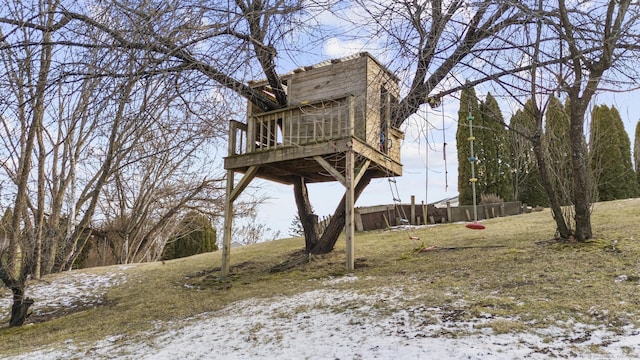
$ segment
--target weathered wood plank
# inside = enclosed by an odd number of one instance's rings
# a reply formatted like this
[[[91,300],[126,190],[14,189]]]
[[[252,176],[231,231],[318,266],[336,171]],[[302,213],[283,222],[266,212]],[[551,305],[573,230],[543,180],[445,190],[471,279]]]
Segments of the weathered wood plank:
[[[355,244],[354,211],[354,186],[355,188],[354,179],[354,167],[355,157],[353,151],[347,151],[346,155],[345,180],[346,187],[345,194],[345,221],[346,243],[346,271],[353,271],[355,262]]]
[[[339,181],[343,186],[346,186],[346,181],[344,176],[334,167],[321,157],[319,156],[314,156],[314,160],[317,162],[335,178],[335,180]]]

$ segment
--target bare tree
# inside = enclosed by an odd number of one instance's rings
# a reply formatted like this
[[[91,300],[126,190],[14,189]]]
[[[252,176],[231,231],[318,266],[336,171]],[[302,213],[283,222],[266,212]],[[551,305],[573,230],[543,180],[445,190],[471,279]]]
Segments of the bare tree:
[[[631,65],[637,62],[639,9],[628,1],[598,1],[567,4],[564,0],[557,3],[533,1],[514,3],[534,20],[522,28],[525,38],[517,48],[522,63],[528,63],[532,66],[520,76],[515,72],[507,78],[509,82],[497,82],[502,88],[523,106],[523,110],[536,119],[536,128],[533,133],[525,136],[532,144],[543,186],[548,196],[559,236],[564,239],[572,238],[578,241],[584,241],[592,237],[590,214],[593,196],[592,177],[589,164],[590,158],[584,133],[585,113],[594,95],[598,92],[610,90],[607,85],[616,91],[637,87],[637,70]],[[570,152],[571,170],[566,179],[556,179],[558,169],[552,167],[549,161],[553,162],[545,146],[550,140],[544,130],[544,112],[555,92],[567,95],[567,111],[569,115]],[[568,179],[572,180],[571,189],[562,189]],[[574,209],[562,207],[570,202]]]
[[[238,226],[235,226],[233,230],[233,238],[238,239],[238,242],[244,245],[256,244],[257,242],[268,241],[276,239],[280,236],[280,232],[272,229],[266,224],[259,221],[255,207],[250,212],[240,219],[242,223]]]
[[[217,146],[211,142],[221,129],[217,124],[225,118],[214,103],[209,103],[205,113],[221,120],[205,122],[186,112],[183,105],[173,109],[169,106],[172,101],[165,96],[145,100],[145,108],[148,116],[146,125],[139,121],[134,136],[141,139],[129,155],[125,164],[114,171],[113,180],[106,186],[101,213],[105,216],[105,223],[102,227],[108,234],[117,234],[118,239],[109,239],[119,250],[121,263],[126,263],[158,259],[166,242],[173,232],[177,216],[190,209],[214,209],[220,206],[220,197],[224,192],[220,185],[224,179],[211,177],[216,171],[212,166],[215,162],[206,154]],[[216,115],[212,109],[216,109],[220,115]],[[193,99],[192,107],[197,102]]]
[[[532,139],[543,183],[548,194],[559,235],[565,239],[573,238],[581,242],[592,238],[591,215],[591,206],[594,194],[593,181],[584,127],[586,112],[594,95],[600,91],[606,91],[608,85],[618,90],[636,86],[637,71],[630,65],[637,61],[638,42],[640,34],[638,27],[640,13],[637,6],[631,6],[630,1],[597,1],[567,5],[564,0],[560,0],[557,4],[540,1],[528,11],[536,15],[536,40],[533,44],[530,60],[534,66],[530,73],[532,110],[539,128]],[[562,207],[563,201],[559,197],[562,181],[554,181],[551,174],[554,170],[547,163],[548,158],[543,141],[543,110],[554,92],[566,94],[569,119],[569,137],[572,185],[570,190],[573,211],[563,213]],[[561,61],[550,66],[548,60],[559,57]]]
[[[178,171],[193,164],[194,149],[201,151],[206,141],[223,129],[219,124],[226,123],[226,118],[214,118],[206,108],[214,109],[215,97],[213,93],[200,103],[189,97],[183,87],[200,90],[200,84],[173,77],[169,84],[158,81],[152,66],[158,61],[136,49],[105,46],[102,32],[81,22],[71,23],[58,1],[44,2],[4,1],[0,15],[0,50],[2,129],[0,153],[6,156],[0,164],[2,182],[9,184],[2,190],[10,193],[11,213],[9,245],[0,265],[0,279],[14,293],[11,326],[23,324],[32,301],[25,297],[26,278],[30,275],[37,277],[50,272],[70,269],[90,237],[94,216],[103,197],[103,190],[116,170],[133,169],[144,161],[153,172],[148,174],[164,181],[149,198],[168,210],[160,216],[154,212],[156,225],[146,232],[144,240],[159,247],[137,243],[135,248],[149,255],[136,257],[155,258],[161,251],[161,224],[182,209],[211,203],[215,199],[218,180],[208,173],[190,174],[188,181],[175,179],[188,174]],[[70,46],[79,37],[87,40],[84,46]],[[167,104],[183,106],[169,114]],[[161,178],[174,171],[173,179]],[[195,112],[208,118],[193,117]],[[168,74],[173,71],[167,70],[158,75]],[[180,128],[169,128],[180,123]]]
[[[50,30],[41,31],[30,28],[19,28],[8,32],[4,28],[0,35],[2,50],[2,77],[7,80],[4,85],[3,122],[4,130],[10,138],[5,138],[4,145],[6,154],[12,157],[2,164],[15,187],[8,251],[8,255],[0,260],[0,278],[13,294],[13,302],[10,321],[10,326],[18,326],[24,323],[33,300],[25,297],[25,288],[26,280],[36,262],[36,250],[42,247],[44,208],[37,208],[44,203],[43,166],[37,166],[37,195],[35,217],[29,217],[30,198],[34,156],[38,160],[42,160],[43,140],[42,136],[47,102],[46,89],[49,84],[49,78],[54,59],[53,46],[47,45],[31,47],[31,43],[49,44],[54,36]],[[51,10],[56,4],[45,2],[40,4],[40,10],[47,15],[38,18],[39,26],[48,27],[56,20]],[[21,40],[24,45],[13,47],[8,38]],[[16,4],[7,4],[9,12],[21,8]]]
[[[547,194],[553,217],[556,223],[557,231],[561,237],[567,239],[570,235],[570,227],[563,214],[561,203],[550,175],[550,168],[544,146],[544,114],[548,106],[549,98],[542,100],[537,99],[538,89],[543,87],[538,81],[538,73],[543,44],[544,22],[542,18],[538,16],[535,23],[534,39],[530,59],[532,65],[528,81],[530,85],[530,96],[524,108],[535,120],[535,127],[530,138],[532,145],[542,186]],[[543,2],[538,0],[536,9],[539,15],[542,12]]]
[[[639,39],[638,25],[640,21],[638,5],[631,6],[631,0],[611,1],[593,4],[591,9],[567,7],[566,0],[559,0],[557,10],[560,21],[552,23],[561,40],[565,44],[571,59],[567,64],[567,72],[559,78],[562,91],[566,92],[569,102],[571,152],[575,214],[575,239],[584,242],[592,237],[591,214],[592,188],[584,130],[585,114],[591,100],[604,82],[608,80],[604,77],[614,65],[620,64],[631,55],[631,50],[638,50],[637,43]]]

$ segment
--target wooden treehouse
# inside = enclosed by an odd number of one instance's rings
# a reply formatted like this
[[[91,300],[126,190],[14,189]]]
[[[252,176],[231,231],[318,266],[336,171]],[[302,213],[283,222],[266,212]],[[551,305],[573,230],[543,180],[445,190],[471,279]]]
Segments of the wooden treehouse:
[[[233,211],[233,202],[253,179],[257,177],[285,184],[293,184],[296,179],[303,177],[307,183],[338,181],[345,186],[346,211],[347,270],[352,270],[354,265],[353,241],[354,233],[354,187],[365,174],[373,178],[399,176],[403,173],[400,159],[400,142],[403,138],[403,133],[390,125],[390,110],[399,100],[399,81],[394,75],[368,53],[361,53],[350,57],[328,61],[312,66],[297,69],[281,77],[287,93],[288,104],[286,108],[265,112],[249,101],[246,123],[231,120],[230,125],[228,156],[224,160],[224,166],[227,171],[227,187],[224,225],[222,271],[224,276],[228,273]],[[266,81],[251,82],[250,86],[270,96],[270,89]],[[234,181],[236,172],[243,174],[239,182]]]

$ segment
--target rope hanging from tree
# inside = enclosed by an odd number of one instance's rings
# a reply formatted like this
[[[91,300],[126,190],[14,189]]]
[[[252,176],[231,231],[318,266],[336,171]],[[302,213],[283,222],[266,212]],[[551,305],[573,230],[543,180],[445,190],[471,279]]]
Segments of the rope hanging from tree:
[[[447,165],[446,148],[447,144],[446,140],[445,121],[444,109],[441,109],[442,119],[442,125],[443,147],[443,159],[444,163],[445,183],[445,193],[448,189],[448,169]]]
[[[448,145],[446,141],[446,135],[445,118],[444,109],[441,108],[442,124],[443,151],[444,170],[445,178],[445,193],[448,189],[448,172],[446,152],[446,146]],[[427,103],[431,109],[435,109],[441,106],[442,102],[442,98],[431,97],[427,97]],[[428,109],[426,112],[427,116],[428,116]],[[427,121],[428,123],[428,117]]]

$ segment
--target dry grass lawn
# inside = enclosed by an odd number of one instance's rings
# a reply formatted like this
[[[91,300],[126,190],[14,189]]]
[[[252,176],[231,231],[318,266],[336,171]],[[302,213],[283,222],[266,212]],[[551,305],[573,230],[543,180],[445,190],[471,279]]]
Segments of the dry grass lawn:
[[[484,323],[498,333],[518,332],[533,326],[545,327],[571,321],[604,325],[613,331],[640,320],[640,243],[639,239],[640,199],[595,204],[593,215],[594,239],[586,244],[561,243],[553,239],[555,226],[548,210],[486,221],[486,230],[469,230],[460,223],[409,229],[356,233],[356,266],[357,282],[337,282],[331,287],[362,293],[374,293],[383,286],[401,289],[404,301],[399,304],[380,304],[381,310],[395,311],[396,307],[422,304],[444,309],[452,321],[482,317],[497,320]],[[165,322],[219,309],[235,301],[251,298],[275,298],[304,292],[322,286],[319,280],[346,275],[343,238],[331,255],[314,257],[310,263],[282,273],[270,273],[270,268],[283,262],[302,248],[304,241],[296,237],[232,250],[232,275],[226,279],[219,278],[220,252],[171,261],[133,265],[125,269],[127,281],[107,291],[102,305],[68,311],[61,309],[47,317],[33,317],[28,325],[18,328],[7,328],[8,319],[3,319],[0,331],[0,354],[10,355],[45,347],[54,347],[72,338],[76,344],[94,342],[114,334],[141,336],[145,330],[162,327]],[[93,273],[107,273],[121,268],[106,267],[84,270]],[[422,245],[437,246],[438,250],[418,252]],[[410,240],[409,236],[419,236],[421,241]],[[65,273],[42,279],[49,281]]]

